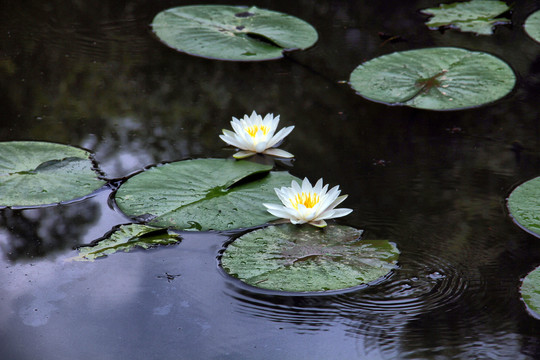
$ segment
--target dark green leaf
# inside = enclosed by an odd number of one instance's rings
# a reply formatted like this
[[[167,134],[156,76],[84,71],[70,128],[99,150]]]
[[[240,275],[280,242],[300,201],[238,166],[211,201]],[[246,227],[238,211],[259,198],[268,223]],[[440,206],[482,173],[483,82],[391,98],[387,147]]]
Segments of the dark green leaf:
[[[130,224],[120,226],[106,237],[95,244],[88,246],[83,246],[78,249],[80,255],[71,260],[84,261],[94,261],[96,258],[112,254],[118,251],[122,251],[126,252],[132,250],[135,246],[146,249],[158,245],[164,245],[175,244],[181,240],[180,235],[168,230],[148,226],[139,224]]]
[[[279,291],[302,292],[313,292],[343,289],[369,283],[386,275],[395,267],[399,254],[397,247],[385,240],[359,240],[363,231],[346,226],[330,225],[322,229],[307,225],[287,225],[269,227],[247,233],[228,245],[221,260],[224,271],[252,286]]]
[[[405,105],[418,108],[436,110],[451,110],[467,108],[482,105],[496,100],[506,95],[513,89],[515,82],[515,76],[511,68],[503,61],[489,54],[448,47],[441,47],[397,52],[376,58],[359,65],[352,73],[350,77],[350,84],[359,94],[371,100],[396,105]]]
[[[131,178],[121,186],[115,196],[116,201],[120,209],[130,217],[148,219],[150,225],[187,230],[228,230],[259,225],[277,219],[268,213],[262,203],[280,203],[273,188],[290,185],[291,181],[296,178],[285,172],[273,172],[252,181],[240,181],[251,175],[268,173],[272,167],[251,162],[220,159],[198,159],[176,162],[152,168]]]
[[[540,238],[540,177],[537,177],[522,184],[513,190],[508,199],[508,207],[511,215],[519,226]]]
[[[511,9],[504,1],[482,0],[473,0],[468,2],[459,2],[448,4],[442,4],[437,8],[427,8],[420,12],[434,16],[425,24],[430,27],[436,29],[440,27],[449,26],[464,32],[472,32],[483,35],[492,35],[494,25],[510,23],[510,19],[495,17]]]
[[[94,171],[92,162],[89,153],[81,149],[65,145],[43,142],[6,142],[0,143],[0,206],[34,206],[50,204],[67,201],[79,198],[89,194],[103,186],[106,182],[98,178],[98,174]]]
[[[177,50],[193,55],[224,60],[230,60],[249,61],[274,59],[282,57],[284,50],[305,49],[313,45],[317,40],[318,36],[316,30],[309,24],[295,17],[281,13],[252,7],[213,5],[198,5],[175,7],[161,12],[153,19],[152,26],[155,34],[167,45]]]
[[[531,314],[536,318],[540,319],[540,267],[537,267],[525,277],[522,283],[521,289],[520,289],[522,298]]]

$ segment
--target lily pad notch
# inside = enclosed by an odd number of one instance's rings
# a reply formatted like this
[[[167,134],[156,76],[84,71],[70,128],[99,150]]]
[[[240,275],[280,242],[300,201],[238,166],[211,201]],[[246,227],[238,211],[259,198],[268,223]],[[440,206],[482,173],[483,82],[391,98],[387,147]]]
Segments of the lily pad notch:
[[[221,266],[225,273],[253,287],[280,293],[295,293],[304,295],[319,294],[327,294],[331,292],[356,289],[385,278],[392,270],[396,268],[399,252],[395,245],[385,240],[360,240],[362,231],[351,227],[331,224],[322,230],[309,225],[298,225],[286,224],[265,227],[243,235],[228,244],[220,259]]]
[[[475,107],[496,101],[511,92],[517,80],[510,66],[500,59],[487,53],[470,51],[465,49],[450,47],[436,47],[391,53],[368,61],[360,65],[351,73],[349,83],[352,88],[360,95],[370,100],[391,105],[402,105],[416,108],[434,110],[457,110]]]
[[[318,39],[317,31],[308,23],[293,16],[277,12],[254,7],[215,5],[194,5],[171,8],[158,13],[154,18],[151,25],[154,33],[166,45],[178,51],[196,56],[213,59],[233,61],[256,61],[277,59],[283,57],[283,51],[304,50],[314,45]]]

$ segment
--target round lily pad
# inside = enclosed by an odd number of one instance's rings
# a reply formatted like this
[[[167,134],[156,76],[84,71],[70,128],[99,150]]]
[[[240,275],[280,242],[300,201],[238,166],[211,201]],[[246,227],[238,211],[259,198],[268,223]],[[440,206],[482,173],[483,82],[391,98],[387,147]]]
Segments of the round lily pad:
[[[531,314],[532,315],[540,320],[540,267],[537,267],[524,278],[520,289],[522,298]]]
[[[227,159],[197,159],[175,162],[151,168],[134,176],[121,185],[114,197],[119,209],[130,217],[146,221],[152,226],[167,227],[184,230],[228,230],[256,226],[277,219],[261,204],[271,202],[280,202],[273,188],[291,185],[291,180],[299,180],[286,172],[269,172],[273,166],[259,164],[245,160],[239,161]]]
[[[266,289],[290,292],[322,292],[349,288],[372,282],[388,274],[396,265],[400,253],[395,245],[385,240],[359,240],[363,231],[350,227],[331,224],[322,230],[309,225],[285,225],[268,227],[245,234],[228,245],[221,258],[221,264],[226,273],[250,285]]]
[[[55,143],[26,141],[0,142],[0,206],[19,207],[27,207],[52,204],[73,200],[83,197],[102,187],[105,183],[94,170],[94,166],[90,153],[82,149]]]
[[[225,60],[248,61],[268,60],[282,57],[285,50],[305,49],[312,46],[318,40],[318,34],[312,26],[304,21],[286,14],[252,7],[216,5],[194,5],[177,7],[165,10],[157,14],[153,20],[152,25],[153,30],[160,40],[170,47],[182,52],[197,56]]]
[[[540,237],[540,177],[537,177],[522,184],[513,190],[509,197],[507,202],[510,213],[514,220],[520,227],[538,237]]]
[[[533,39],[538,42],[540,42],[540,10],[531,14],[526,20],[524,24],[524,28],[527,34]]]
[[[359,65],[350,75],[350,84],[361,96],[374,101],[381,102],[391,105],[405,105],[417,108],[436,110],[453,110],[473,107],[492,102],[506,95],[513,89],[515,82],[515,76],[509,65],[496,57],[486,53],[469,51],[464,49],[449,47],[439,47],[392,53],[376,58]]]

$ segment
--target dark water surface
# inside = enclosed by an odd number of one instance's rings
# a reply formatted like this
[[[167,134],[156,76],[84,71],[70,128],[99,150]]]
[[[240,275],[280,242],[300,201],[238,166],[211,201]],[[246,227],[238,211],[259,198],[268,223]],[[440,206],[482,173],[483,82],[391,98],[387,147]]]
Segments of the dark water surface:
[[[535,1],[516,1],[511,15],[513,26],[499,26],[492,37],[428,30],[418,9],[437,6],[440,1],[217,1],[213,3],[254,5],[295,15],[313,24],[321,36],[315,47],[276,61],[253,63],[219,62],[176,53],[153,38],[148,25],[157,12],[172,6],[189,4],[182,1],[57,1],[3,1],[0,6],[0,141],[29,140],[52,141],[91,149],[109,179],[121,178],[148,165],[192,157],[226,157],[232,154],[217,137],[233,117],[253,112],[281,114],[281,125],[297,126],[282,148],[297,155],[290,173],[339,185],[350,196],[343,205],[355,211],[338,222],[365,229],[365,238],[391,240],[402,250],[398,269],[378,284],[356,291],[326,296],[271,296],[228,279],[218,268],[217,256],[228,236],[214,233],[187,233],[179,245],[115,255],[90,263],[71,262],[74,246],[89,243],[128,220],[108,205],[109,190],[81,202],[42,209],[0,211],[0,351],[4,359],[540,359],[540,321],[529,315],[519,296],[520,279],[540,263],[540,241],[514,225],[505,208],[505,199],[514,186],[540,174],[540,45],[524,34],[522,23],[540,4]],[[491,53],[510,63],[518,78],[514,92],[496,103],[465,111],[437,112],[376,104],[356,95],[344,81],[359,63],[390,52],[434,46],[455,46]],[[403,41],[385,42],[378,33],[401,37]]]

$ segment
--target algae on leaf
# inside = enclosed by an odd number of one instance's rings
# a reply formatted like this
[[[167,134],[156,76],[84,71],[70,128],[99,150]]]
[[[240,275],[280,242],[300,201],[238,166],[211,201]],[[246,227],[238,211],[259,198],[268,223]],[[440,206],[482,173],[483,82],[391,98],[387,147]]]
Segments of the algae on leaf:
[[[316,228],[308,225],[295,225],[287,224],[268,227],[250,232],[238,238],[228,245],[221,258],[221,264],[225,272],[249,285],[265,289],[290,292],[321,292],[345,289],[372,282],[385,276],[395,267],[400,253],[395,245],[385,240],[359,240],[363,231],[351,227],[335,225],[330,225],[323,229]]]
[[[421,10],[422,13],[433,16],[426,24],[429,28],[437,29],[441,27],[450,27],[465,32],[472,32],[482,35],[492,35],[494,25],[506,24],[511,23],[509,19],[496,17],[511,9],[504,1],[484,0],[473,0],[466,2],[457,2],[449,4],[442,4],[437,8],[430,8]]]
[[[299,49],[305,49],[312,46],[318,40],[318,34],[312,26],[304,21],[289,15],[273,11],[252,7],[217,5],[195,5],[177,7],[165,10],[157,14],[153,20],[152,27],[154,32],[160,40],[170,47],[182,52],[197,56],[222,60],[243,61],[269,60],[281,58],[284,51]]]

